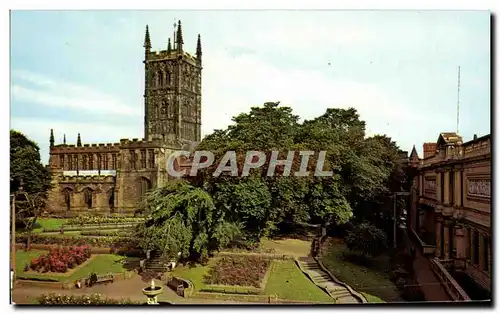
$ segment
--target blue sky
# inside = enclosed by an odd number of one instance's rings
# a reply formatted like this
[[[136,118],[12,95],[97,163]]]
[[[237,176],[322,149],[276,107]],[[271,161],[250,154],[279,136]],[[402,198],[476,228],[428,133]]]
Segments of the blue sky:
[[[60,143],[65,133],[68,143],[75,143],[78,131],[84,143],[118,142],[122,138],[141,138],[143,134],[143,45],[145,25],[149,24],[153,49],[165,49],[168,37],[172,37],[174,20],[182,19],[185,49],[194,54],[197,34],[201,34],[203,53],[202,135],[208,134],[214,129],[227,127],[232,116],[268,101],[279,101],[293,108],[295,113],[306,119],[320,115],[329,107],[345,108],[354,106],[366,122],[368,135],[386,134],[396,140],[402,149],[410,150],[415,143],[420,156],[423,142],[436,141],[439,132],[456,131],[457,67],[461,65],[460,118],[460,133],[466,142],[476,135],[490,134],[490,14],[484,11],[291,11],[12,11],[11,16],[11,126],[38,142],[44,164],[48,159],[49,131],[54,128],[56,142]]]

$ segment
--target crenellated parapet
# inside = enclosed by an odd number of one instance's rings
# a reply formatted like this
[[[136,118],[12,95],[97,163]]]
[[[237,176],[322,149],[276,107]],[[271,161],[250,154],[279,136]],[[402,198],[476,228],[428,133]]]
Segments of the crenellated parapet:
[[[101,143],[97,144],[83,144],[83,146],[78,146],[73,144],[67,145],[69,144],[64,144],[56,145],[50,148],[50,154],[76,154],[83,153],[118,152],[120,148],[120,143]]]
[[[60,181],[58,182],[67,184],[74,183],[79,183],[86,182],[99,183],[103,184],[104,183],[110,183],[110,184],[115,182],[115,176],[109,175],[104,175],[98,176],[100,175],[84,176],[67,176],[63,175]]]

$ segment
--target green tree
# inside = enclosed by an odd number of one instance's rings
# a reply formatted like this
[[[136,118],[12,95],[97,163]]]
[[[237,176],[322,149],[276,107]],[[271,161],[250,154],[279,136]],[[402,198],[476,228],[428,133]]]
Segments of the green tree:
[[[147,219],[137,227],[137,235],[140,240],[141,247],[146,250],[156,250],[162,254],[164,258],[169,259],[176,257],[179,251],[184,258],[190,257],[196,260],[203,260],[207,258],[209,253],[227,245],[231,239],[239,233],[239,226],[225,220],[224,213],[216,210],[210,195],[203,190],[192,186],[182,180],[170,181],[165,187],[156,188],[146,195],[141,206],[146,215]]]
[[[345,239],[346,244],[350,251],[355,251],[361,253],[364,257],[368,256],[375,257],[380,255],[386,251],[387,247],[387,239],[386,235],[382,230],[377,228],[373,225],[365,222],[354,226],[353,230],[348,232],[347,236]]]
[[[24,182],[24,190],[29,193],[34,193],[39,192],[46,193],[51,187],[50,183],[51,181],[49,170],[41,163],[39,148],[37,144],[18,131],[10,130],[10,178],[11,182],[10,191],[12,193],[18,190],[21,180]]]

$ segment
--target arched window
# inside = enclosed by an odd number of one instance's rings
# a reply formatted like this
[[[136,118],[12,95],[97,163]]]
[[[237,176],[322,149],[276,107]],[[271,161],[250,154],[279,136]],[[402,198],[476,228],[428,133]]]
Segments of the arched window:
[[[142,177],[138,180],[137,184],[138,184],[137,188],[139,199],[142,199],[151,188],[151,183],[147,178],[143,177]]]
[[[85,206],[89,209],[91,209],[92,208],[93,196],[92,190],[90,188],[86,188],[83,190],[84,202]]]
[[[163,86],[163,73],[160,71],[158,71],[157,76],[157,86],[159,87]]]
[[[114,195],[115,197],[114,189],[111,189],[108,193],[108,201],[109,207],[112,213],[114,210]]]
[[[62,193],[65,206],[66,206],[66,210],[69,211],[71,208],[71,190],[69,188],[65,188]]]
[[[167,85],[171,85],[172,84],[171,77],[172,79],[171,75],[171,72],[167,72],[166,77],[166,83]]]
[[[158,104],[155,104],[154,107],[154,111],[153,116],[154,114],[155,118],[159,118],[159,108]]]

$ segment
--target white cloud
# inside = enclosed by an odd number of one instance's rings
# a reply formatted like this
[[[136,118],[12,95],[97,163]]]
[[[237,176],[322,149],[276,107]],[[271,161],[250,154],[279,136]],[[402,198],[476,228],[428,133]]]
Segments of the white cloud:
[[[51,107],[70,108],[105,114],[108,113],[120,115],[140,115],[142,111],[138,108],[125,105],[117,96],[104,94],[93,88],[66,81],[52,79],[52,78],[27,71],[20,71],[14,71],[13,76],[23,82],[24,84],[12,84],[11,89],[12,97],[17,100],[37,103],[46,106]],[[38,88],[25,87],[25,83],[29,83],[37,86]]]

